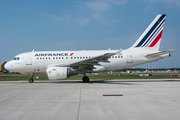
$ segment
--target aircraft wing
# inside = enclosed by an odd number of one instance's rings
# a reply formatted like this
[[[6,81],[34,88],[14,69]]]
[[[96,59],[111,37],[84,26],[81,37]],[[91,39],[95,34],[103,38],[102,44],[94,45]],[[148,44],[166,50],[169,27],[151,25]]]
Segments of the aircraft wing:
[[[165,50],[167,51],[162,51],[150,54],[146,55],[146,57],[154,57],[162,55],[175,51],[176,50]]]
[[[79,68],[79,70],[86,69],[94,69],[94,67],[92,66],[96,65],[100,65],[99,62],[104,62],[109,63],[108,59],[112,56],[115,55],[120,55],[120,54],[122,50],[121,48],[120,50],[115,53],[107,53],[97,56],[91,58],[76,62],[74,62],[68,65],[71,67],[78,66]]]
[[[73,62],[69,64],[62,64],[64,63],[60,64],[62,63],[58,64],[52,64],[48,66],[64,67],[72,67],[72,68],[80,71],[84,69],[86,69],[90,70],[95,69],[94,66],[94,65],[98,65],[100,66],[99,62],[104,62],[109,63],[108,59],[112,56],[115,55],[119,55],[120,57],[122,49],[120,49],[120,50],[114,53],[106,53],[101,55],[95,56],[91,58],[85,59],[77,62]]]

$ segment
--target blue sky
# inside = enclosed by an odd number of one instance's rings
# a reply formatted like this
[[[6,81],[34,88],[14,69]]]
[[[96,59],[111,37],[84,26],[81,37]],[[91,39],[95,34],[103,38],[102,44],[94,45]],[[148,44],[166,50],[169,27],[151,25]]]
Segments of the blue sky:
[[[147,27],[158,14],[165,14],[167,15],[162,38],[160,50],[175,49],[170,58],[166,58],[157,62],[153,62],[153,66],[156,68],[161,67],[174,67],[174,61],[176,61],[176,67],[180,67],[180,57],[179,53],[180,49],[180,11],[180,0],[70,0],[66,1],[52,0],[45,0],[41,1],[33,0],[28,1],[24,0],[0,0],[0,39],[1,43],[0,52],[0,61],[9,61],[16,55],[20,53],[32,51],[33,49],[36,51],[81,50],[105,50],[109,48],[114,49],[125,49],[131,47]],[[140,66],[138,67],[147,67],[148,63]]]

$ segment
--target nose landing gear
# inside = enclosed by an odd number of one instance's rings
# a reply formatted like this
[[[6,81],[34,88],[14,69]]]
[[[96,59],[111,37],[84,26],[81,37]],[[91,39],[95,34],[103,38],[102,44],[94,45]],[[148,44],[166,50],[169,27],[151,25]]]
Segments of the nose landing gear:
[[[33,83],[34,82],[33,77],[34,73],[30,73],[30,77],[32,78],[29,79],[29,83]]]

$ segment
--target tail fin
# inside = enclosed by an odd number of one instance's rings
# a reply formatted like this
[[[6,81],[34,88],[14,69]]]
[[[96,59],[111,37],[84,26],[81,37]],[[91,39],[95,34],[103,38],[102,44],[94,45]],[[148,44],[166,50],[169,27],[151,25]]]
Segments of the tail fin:
[[[161,39],[164,26],[166,15],[164,14],[159,14],[161,15],[157,15],[156,17],[144,32],[135,43],[132,47],[135,48],[144,48],[149,49],[154,51],[158,51],[160,46]]]

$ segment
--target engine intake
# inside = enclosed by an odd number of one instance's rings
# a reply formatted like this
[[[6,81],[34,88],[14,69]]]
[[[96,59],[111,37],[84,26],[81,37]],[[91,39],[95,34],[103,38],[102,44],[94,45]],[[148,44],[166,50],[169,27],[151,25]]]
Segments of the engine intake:
[[[67,78],[74,75],[77,75],[78,73],[72,69],[68,67],[48,67],[46,71],[48,78],[48,79],[53,80],[55,80]]]

